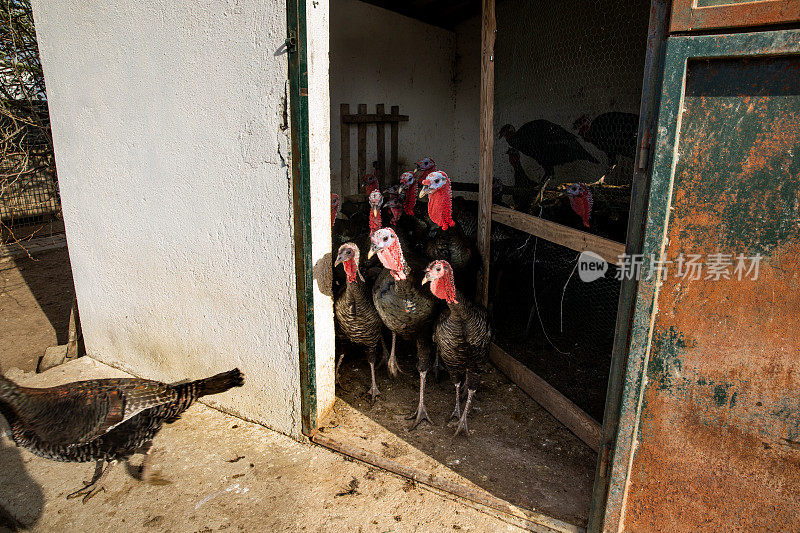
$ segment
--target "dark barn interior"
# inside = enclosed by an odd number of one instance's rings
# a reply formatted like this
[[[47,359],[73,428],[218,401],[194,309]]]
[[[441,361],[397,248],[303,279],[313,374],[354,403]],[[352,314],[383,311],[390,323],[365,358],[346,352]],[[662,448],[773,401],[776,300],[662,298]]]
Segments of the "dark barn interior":
[[[388,373],[382,346],[376,349],[375,379],[381,395],[372,400],[369,350],[337,336],[337,359],[344,354],[337,380],[337,405],[332,422],[322,430],[329,439],[475,487],[528,511],[563,521],[561,525],[586,527],[609,375],[620,291],[619,255],[624,252],[636,151],[650,5],[646,0],[628,3],[587,0],[570,3],[498,0],[494,62],[492,223],[489,244],[488,314],[493,336],[469,418],[469,436],[454,436],[456,421],[446,422],[453,405],[453,384],[445,367],[432,364],[426,381],[425,400],[432,423],[423,422],[413,429],[406,416],[416,411],[420,385],[417,343],[398,337],[396,352],[401,372],[397,378]],[[382,226],[395,229],[406,257],[417,256],[421,268],[437,258],[456,262],[465,250],[477,251],[479,236],[478,198],[481,59],[481,2],[393,1],[372,0],[367,2],[440,28],[453,41],[451,92],[441,104],[443,117],[410,116],[400,124],[399,172],[415,171],[413,163],[430,155],[449,177],[452,188],[452,216],[462,240],[455,249],[433,245],[444,235],[427,213],[427,198],[417,200],[413,218],[399,209],[409,191],[397,191],[400,175],[389,175],[383,162],[371,169],[384,203],[380,210]],[[363,187],[356,195],[337,185],[337,150],[332,150],[332,190],[341,192],[334,226],[333,257],[345,241],[358,244],[361,270],[368,288],[383,270],[376,256],[368,260],[370,205]],[[407,153],[404,141],[426,120],[442,123],[440,137],[452,135],[450,153]],[[455,285],[472,300],[480,298],[481,264],[478,259],[470,268],[455,272]],[[582,250],[596,251],[608,266],[601,278],[584,282],[577,267]],[[364,102],[332,98],[332,124],[340,123],[339,108],[344,103],[352,110]],[[344,268],[336,266],[334,294],[343,295],[347,284]],[[414,53],[426,44],[411,39],[398,55]],[[336,34],[336,5],[332,6],[331,34]],[[383,342],[391,348],[391,332],[383,327]],[[368,149],[358,159],[372,161],[375,154]],[[331,57],[338,53],[332,36]],[[437,136],[435,147],[446,144]]]

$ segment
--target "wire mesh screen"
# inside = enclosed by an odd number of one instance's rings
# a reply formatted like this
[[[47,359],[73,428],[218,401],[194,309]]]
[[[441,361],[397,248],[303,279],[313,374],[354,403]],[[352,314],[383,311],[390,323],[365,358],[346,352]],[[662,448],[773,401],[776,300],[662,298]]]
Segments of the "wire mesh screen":
[[[494,158],[494,203],[624,244],[637,145],[638,122],[649,15],[649,1],[611,2],[604,0],[579,0],[569,3],[545,1],[522,0],[498,2],[495,56],[495,83],[494,122],[496,136]],[[542,239],[517,234],[512,238],[525,245],[520,257],[513,261],[493,254],[492,294],[497,344],[540,375],[598,420],[602,417],[620,287],[613,264],[598,281],[582,282],[576,270],[579,252]],[[493,246],[503,232],[514,232],[505,226],[493,224]]]
[[[62,231],[63,226],[60,222],[61,209],[56,174],[44,77],[40,61],[32,10],[29,0],[6,2],[2,3],[3,23],[0,27],[0,243],[5,244]]]

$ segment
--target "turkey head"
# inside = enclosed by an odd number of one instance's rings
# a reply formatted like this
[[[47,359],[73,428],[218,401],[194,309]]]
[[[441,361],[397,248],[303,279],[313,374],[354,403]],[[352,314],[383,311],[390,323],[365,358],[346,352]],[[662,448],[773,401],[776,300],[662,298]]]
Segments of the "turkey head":
[[[566,185],[566,193],[569,198],[571,208],[581,219],[585,227],[590,227],[589,221],[592,213],[593,201],[592,193],[584,183],[574,183]]]
[[[369,195],[369,199],[370,211],[369,222],[370,234],[382,227],[381,210],[383,203],[383,197],[379,190],[375,189]]]
[[[376,253],[383,266],[388,269],[395,280],[406,280],[405,270],[406,264],[400,244],[396,234],[392,228],[383,228],[378,230],[371,235],[371,248],[367,258],[371,258]]]
[[[430,196],[428,203],[428,212],[430,219],[445,231],[456,224],[452,219],[452,194],[450,181],[447,175],[442,171],[436,171],[429,174],[426,179],[422,181],[423,187],[420,193],[420,197],[428,195]]]
[[[359,278],[363,281],[364,279],[360,272],[358,265],[359,265],[360,252],[357,246],[353,242],[348,242],[341,245],[338,250],[337,257],[334,264],[334,268],[340,264],[342,264],[347,276],[347,283],[353,283],[357,282]]]
[[[425,275],[422,281],[423,285],[430,281],[431,285],[431,292],[438,298],[444,300],[448,303],[458,303],[456,296],[456,291],[453,270],[451,266],[447,261],[441,260],[437,260],[430,263],[426,269]]]

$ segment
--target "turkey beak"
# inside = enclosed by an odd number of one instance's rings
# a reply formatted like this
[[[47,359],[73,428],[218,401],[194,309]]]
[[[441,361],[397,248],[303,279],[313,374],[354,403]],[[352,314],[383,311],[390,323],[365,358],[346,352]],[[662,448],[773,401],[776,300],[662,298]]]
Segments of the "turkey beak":
[[[334,268],[343,263],[343,259],[341,254],[339,254],[336,259],[334,264]]]
[[[372,245],[368,253],[367,258],[370,259],[375,255],[376,251],[375,247],[376,246]]]
[[[428,185],[424,185],[419,194],[419,197],[422,198],[427,195],[431,192],[431,190]]]
[[[429,272],[426,272],[421,284],[422,285],[424,286],[426,283],[430,281]]]
[[[402,194],[405,188],[403,185],[400,185],[398,188],[398,194]]]
[[[373,206],[372,209],[372,213],[374,217],[377,217],[379,213],[379,210],[377,206]]]

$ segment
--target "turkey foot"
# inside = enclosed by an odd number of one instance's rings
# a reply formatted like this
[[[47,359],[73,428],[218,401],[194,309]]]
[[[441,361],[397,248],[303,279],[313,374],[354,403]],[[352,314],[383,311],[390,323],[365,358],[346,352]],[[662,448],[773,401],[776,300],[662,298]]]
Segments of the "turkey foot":
[[[377,397],[381,395],[381,393],[378,388],[376,383],[375,372],[375,362],[370,360],[371,378],[371,386],[367,393],[371,401],[375,401]]]
[[[406,420],[416,420],[409,429],[411,430],[415,429],[424,419],[429,423],[433,424],[433,423],[428,414],[424,404],[424,395],[425,383],[427,371],[420,371],[420,396],[418,408],[415,414],[410,415]]]
[[[80,489],[68,495],[67,494],[67,499],[73,499],[83,495],[82,503],[84,504],[98,493],[105,490],[103,484],[113,466],[118,462],[115,460],[110,461],[107,466],[103,470],[103,460],[98,460],[93,479]]]
[[[472,400],[475,393],[475,389],[473,389],[468,391],[468,396],[463,412],[459,421],[458,426],[454,435],[456,436],[463,432],[466,438],[469,434],[467,423],[467,418],[468,412],[471,406]]]

